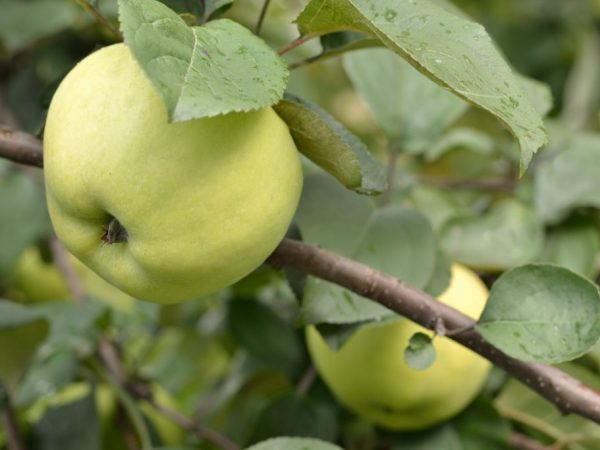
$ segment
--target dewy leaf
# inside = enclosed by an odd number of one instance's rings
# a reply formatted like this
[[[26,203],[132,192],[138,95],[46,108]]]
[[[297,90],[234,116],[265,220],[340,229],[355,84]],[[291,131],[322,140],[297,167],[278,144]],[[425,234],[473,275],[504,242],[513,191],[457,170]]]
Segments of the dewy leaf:
[[[342,450],[340,447],[326,442],[315,439],[286,437],[280,437],[261,442],[248,448],[247,450]]]
[[[500,271],[533,261],[538,255],[542,248],[543,242],[543,229],[533,211],[516,200],[507,199],[498,203],[487,213],[481,216],[471,216],[457,217],[446,222],[440,232],[440,243],[443,250],[454,260],[479,269]]]
[[[554,266],[540,265],[526,265],[505,273],[493,284],[486,307],[476,327],[485,339],[512,357],[526,361],[552,364],[568,361],[579,357],[591,348],[600,338],[600,295],[596,286],[584,278],[566,269]]]
[[[600,134],[593,134],[589,133],[577,135],[566,144],[566,148],[553,159],[541,162],[535,176],[535,202],[538,213],[545,222],[554,224],[565,218],[570,211],[578,207],[591,207],[600,208],[600,151]]]
[[[182,121],[239,111],[248,111],[271,105],[280,100],[287,83],[288,73],[285,63],[265,42],[237,23],[227,19],[216,20],[199,27],[190,27],[174,12],[157,0],[120,0],[119,14],[125,42],[166,103],[171,121]]]
[[[344,67],[353,84],[369,105],[379,125],[399,151],[414,153],[421,153],[429,148],[442,132],[467,109],[468,104],[418,72],[398,55],[386,48],[379,48],[355,51],[344,55]]]
[[[430,337],[424,333],[418,332],[411,337],[407,346],[404,352],[404,359],[409,366],[415,370],[425,370],[433,364],[436,358],[436,352]]]
[[[330,178],[321,174],[307,177],[296,220],[304,240],[352,258],[390,274],[413,286],[421,288],[426,286],[434,273],[436,264],[436,250],[435,237],[428,221],[419,213],[412,209],[396,206],[377,210],[368,197],[362,197],[344,189]],[[331,283],[309,276],[301,309],[300,319],[305,324],[330,323],[345,324],[389,317],[394,313],[378,304]]]
[[[385,171],[382,165],[373,158],[364,144],[341,124],[325,111],[318,107],[290,95],[286,95],[285,99],[273,107],[286,123],[300,152],[339,180],[343,185],[360,193],[371,194],[382,192],[386,187]]]
[[[457,95],[489,112],[506,124],[517,139],[521,147],[520,170],[525,171],[534,153],[548,141],[542,118],[522,91],[520,84],[482,26],[469,20],[454,14],[428,0],[312,0],[296,20],[303,35],[321,35],[338,31],[356,31],[368,33],[378,38],[387,46],[402,56],[420,71],[439,84],[445,86]]]

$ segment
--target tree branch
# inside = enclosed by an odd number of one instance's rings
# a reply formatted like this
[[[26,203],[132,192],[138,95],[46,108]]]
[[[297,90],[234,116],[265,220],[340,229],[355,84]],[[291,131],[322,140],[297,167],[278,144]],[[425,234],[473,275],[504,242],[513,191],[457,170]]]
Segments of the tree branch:
[[[406,285],[397,279],[363,264],[311,245],[285,238],[266,262],[276,267],[290,267],[332,282],[348,289],[360,295],[371,299],[421,325],[426,328],[433,330],[441,323],[451,334],[450,338],[486,358],[556,405],[563,414],[575,413],[600,424],[600,393],[565,373],[553,367],[535,363],[527,363],[508,356],[487,342],[483,338],[473,327],[475,321],[424,292]],[[465,329],[459,333],[452,333],[452,330]]]
[[[0,125],[0,157],[5,158],[17,163],[39,167],[43,167],[42,146],[41,141],[34,136],[23,132],[17,131],[4,125]]]
[[[268,259],[269,263],[277,267],[290,267],[335,283],[373,300],[423,326],[431,330],[441,323],[449,332],[450,338],[481,355],[525,384],[556,405],[561,412],[578,414],[600,424],[600,393],[565,373],[553,367],[539,364],[522,362],[508,356],[485,341],[473,327],[475,323],[472,319],[442,303],[424,292],[408,286],[391,276],[375,270],[365,265],[308,244],[285,239]],[[42,149],[38,140],[29,135],[7,129],[8,132],[0,133],[0,155],[16,162],[42,167]],[[31,143],[29,147],[18,144],[24,139]],[[455,331],[463,329],[460,333]]]

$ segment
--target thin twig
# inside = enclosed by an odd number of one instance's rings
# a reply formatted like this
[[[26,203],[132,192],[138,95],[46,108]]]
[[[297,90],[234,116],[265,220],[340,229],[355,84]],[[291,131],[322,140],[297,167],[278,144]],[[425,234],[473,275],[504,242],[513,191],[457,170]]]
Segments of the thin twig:
[[[426,184],[429,184],[444,189],[449,189],[453,190],[457,189],[466,190],[487,190],[505,192],[514,192],[518,184],[518,180],[508,179],[477,179],[455,180],[451,180],[431,178],[427,178],[423,180]]]
[[[316,371],[313,365],[311,364],[303,375],[298,384],[296,388],[296,393],[302,395],[306,394],[312,385],[316,378]]]
[[[550,448],[544,445],[538,441],[520,433],[514,432],[509,436],[509,443],[510,447],[516,450],[550,450]]]
[[[305,36],[301,36],[287,44],[278,50],[278,55],[282,55],[303,44],[314,37],[316,37],[313,35],[303,35]]]
[[[395,185],[396,169],[398,154],[395,150],[390,150],[388,154],[387,177],[387,188],[380,198],[379,206],[383,206],[387,205],[391,201]]]
[[[0,394],[2,398],[0,401],[0,424],[5,431],[6,441],[9,450],[27,450],[22,434],[17,421],[16,414],[11,401],[9,393],[6,390],[4,386],[0,386]]]
[[[87,0],[76,0],[86,11],[93,15],[95,19],[109,29],[119,40],[123,41],[123,36],[119,29],[114,26],[102,13]]]
[[[438,321],[442,321],[446,329],[450,331],[465,328],[462,333],[451,334],[450,338],[486,358],[556,405],[562,413],[575,413],[600,424],[600,392],[587,386],[580,381],[554,367],[533,363],[528,363],[512,358],[490,344],[472,327],[476,321],[439,301],[430,295],[418,289],[408,286],[397,279],[363,264],[312,245],[288,239],[284,239],[267,261],[275,267],[290,267],[342,286],[364,297],[369,298],[421,325],[429,329],[434,329]]]
[[[84,289],[69,259],[69,255],[61,242],[54,236],[50,241],[50,247],[54,261],[67,282],[67,285],[76,302],[82,304],[87,301]]]
[[[265,17],[270,4],[271,0],[264,0],[263,6],[262,6],[258,20],[255,29],[255,33],[256,35],[260,35],[260,34]]]
[[[183,428],[196,434],[199,438],[210,442],[223,450],[241,450],[241,448],[227,437],[210,428],[206,427],[201,424],[196,423],[174,410],[157,403],[151,398],[145,400],[152,406],[152,407],[175,423]]]
[[[302,60],[291,63],[288,66],[288,70],[293,70],[310,64],[317,61],[322,58],[325,54],[324,52],[320,52],[320,53]]]

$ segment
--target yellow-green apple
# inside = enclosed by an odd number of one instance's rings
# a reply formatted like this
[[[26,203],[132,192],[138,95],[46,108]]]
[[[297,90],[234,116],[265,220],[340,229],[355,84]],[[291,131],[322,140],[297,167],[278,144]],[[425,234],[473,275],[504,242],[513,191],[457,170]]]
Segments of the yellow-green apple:
[[[72,297],[64,277],[54,262],[44,260],[38,246],[33,246],[26,249],[17,261],[9,279],[9,286],[11,294],[18,300],[25,302],[40,302],[60,300],[66,300]],[[124,312],[131,312],[135,307],[135,299],[108,283],[70,254],[69,260],[86,294]]]
[[[296,209],[302,185],[302,172],[298,153],[285,123],[268,107],[245,113],[234,113],[180,123],[169,123],[166,108],[160,96],[124,44],[116,44],[97,51],[84,59],[63,80],[51,103],[44,133],[44,165],[48,208],[57,236],[73,254],[103,278],[134,297],[160,303],[176,303],[208,294],[233,283],[257,268],[275,248],[284,235]]]
[[[397,430],[414,430],[427,428],[450,418],[464,409],[481,389],[490,368],[488,362],[468,349],[444,337],[436,337],[433,341],[437,357],[431,366],[421,371],[414,370],[404,360],[404,351],[415,332],[432,333],[404,318],[400,318],[391,322],[363,326],[337,351],[332,351],[314,326],[307,328],[307,342],[313,360],[321,376],[342,404],[368,421],[386,428]],[[451,283],[439,300],[474,318],[479,318],[488,296],[487,288],[473,272],[465,267],[455,264],[452,269]]]

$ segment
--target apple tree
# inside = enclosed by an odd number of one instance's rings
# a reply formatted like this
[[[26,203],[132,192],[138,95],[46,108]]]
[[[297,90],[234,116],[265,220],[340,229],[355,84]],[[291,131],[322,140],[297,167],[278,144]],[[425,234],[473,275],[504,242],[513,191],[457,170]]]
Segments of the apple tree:
[[[500,0],[167,0],[0,0],[0,450],[229,450],[600,449],[600,296],[598,285],[600,182],[600,2],[593,0],[507,2]]]

